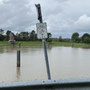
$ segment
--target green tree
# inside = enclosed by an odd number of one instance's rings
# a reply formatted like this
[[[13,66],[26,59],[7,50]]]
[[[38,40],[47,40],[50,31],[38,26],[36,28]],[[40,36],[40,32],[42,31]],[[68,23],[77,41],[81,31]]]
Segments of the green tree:
[[[52,36],[52,34],[51,33],[47,33],[47,38],[51,38]]]
[[[7,36],[9,36],[11,32],[9,29],[6,33]]]
[[[20,38],[25,41],[28,41],[29,37],[29,33],[27,32],[21,32],[20,34]]]
[[[9,36],[11,32],[10,30],[7,30],[6,35],[6,40],[9,40]]]
[[[33,29],[32,32],[30,34],[30,40],[33,41],[37,40],[37,35]]]
[[[83,42],[86,43],[90,43],[90,38],[89,37],[85,37]]]
[[[1,34],[0,35],[0,41],[3,41],[5,38],[5,36]]]
[[[52,34],[51,33],[47,33],[47,42],[52,42],[52,38],[51,40]]]
[[[75,42],[79,42],[79,34],[80,33],[76,32],[72,34],[72,41]]]
[[[60,35],[58,40],[61,42],[62,42],[62,37]]]
[[[15,38],[16,41],[22,41],[20,37],[20,33],[16,33]]]
[[[90,43],[90,34],[86,33],[82,35],[84,36],[81,37],[82,42],[86,43]]]

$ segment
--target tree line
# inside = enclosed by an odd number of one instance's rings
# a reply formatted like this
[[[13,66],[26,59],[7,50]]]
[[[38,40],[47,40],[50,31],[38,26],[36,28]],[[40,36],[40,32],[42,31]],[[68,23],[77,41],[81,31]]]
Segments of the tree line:
[[[79,42],[86,43],[90,43],[90,34],[89,33],[85,33],[80,37],[78,32],[74,32],[76,33],[73,33],[71,38],[73,42]]]
[[[0,41],[9,41],[10,37],[10,33],[12,33],[14,37],[15,40],[18,41],[41,41],[41,40],[37,38],[37,33],[33,30],[30,32],[22,32],[16,33],[16,34],[9,30],[8,29],[4,35],[4,30],[2,29],[0,29]],[[55,41],[66,42],[74,42],[81,43],[79,42],[86,43],[90,43],[90,34],[89,33],[85,33],[80,37],[79,33],[78,32],[74,32],[71,37],[71,38],[72,39],[68,38],[63,39],[60,35],[59,38],[52,38],[51,39],[52,35],[51,33],[48,33],[48,38],[46,40],[49,42]]]
[[[8,29],[4,35],[4,30],[2,29],[0,29],[0,41],[9,41],[10,37],[10,33],[12,33],[14,37],[15,40],[18,41],[39,41],[37,40],[41,41],[37,38],[37,33],[33,30],[30,32],[22,32],[16,33],[16,34],[9,30]],[[47,40],[50,41],[50,37],[52,36],[51,33],[48,33],[48,37]]]
[[[63,39],[60,35],[58,39],[54,39],[55,41],[66,42],[70,42],[83,43],[90,43],[90,34],[88,33],[84,33],[81,37],[78,32],[74,32],[71,37],[71,38],[72,39],[68,38]]]

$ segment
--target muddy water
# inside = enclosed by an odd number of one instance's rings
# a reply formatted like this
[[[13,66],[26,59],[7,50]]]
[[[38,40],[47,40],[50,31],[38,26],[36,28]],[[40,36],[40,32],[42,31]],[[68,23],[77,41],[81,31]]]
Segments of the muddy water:
[[[3,47],[1,47],[0,50],[0,82],[20,81],[24,81],[41,80],[47,80],[46,66],[44,56],[43,48],[21,48],[21,67],[19,68],[16,67],[17,59],[16,52],[17,54],[17,48]],[[51,73],[52,79],[58,79],[75,78],[89,78],[90,76],[90,49],[77,48],[67,47],[51,47],[53,48],[48,48],[48,55],[50,66]]]

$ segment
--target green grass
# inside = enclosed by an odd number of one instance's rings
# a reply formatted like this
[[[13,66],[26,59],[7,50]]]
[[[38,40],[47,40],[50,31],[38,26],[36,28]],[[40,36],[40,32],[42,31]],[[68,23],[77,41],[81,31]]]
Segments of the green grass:
[[[7,42],[9,41],[0,41],[0,46],[8,46],[11,45]]]
[[[16,41],[15,44],[16,48],[19,44],[19,42],[21,42],[21,46],[25,47],[26,46],[40,46],[41,47],[42,46],[42,42],[38,41]],[[72,42],[53,42],[49,45],[54,46],[71,46],[72,48]],[[90,44],[80,43],[73,43],[73,47],[79,47],[86,48],[90,48]],[[7,41],[0,41],[0,46],[10,46],[9,42]],[[47,44],[48,46],[48,43]]]
[[[89,48],[90,48],[90,44],[80,43],[73,43],[72,45],[72,42],[52,42],[52,45],[55,46],[67,46],[76,47]]]
[[[16,47],[20,46],[19,45],[20,42],[22,44],[20,45],[24,47],[27,46],[42,46],[42,42],[38,41],[16,41],[14,45]],[[10,43],[7,41],[0,41],[0,46],[10,46]]]

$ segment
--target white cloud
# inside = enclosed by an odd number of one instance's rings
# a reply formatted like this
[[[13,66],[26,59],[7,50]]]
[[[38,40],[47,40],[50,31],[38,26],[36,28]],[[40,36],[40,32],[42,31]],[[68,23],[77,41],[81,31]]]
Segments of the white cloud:
[[[90,17],[87,16],[87,15],[83,15],[79,17],[79,18],[75,23],[75,25],[77,25],[82,28],[84,28],[85,26],[85,28],[90,26]]]

